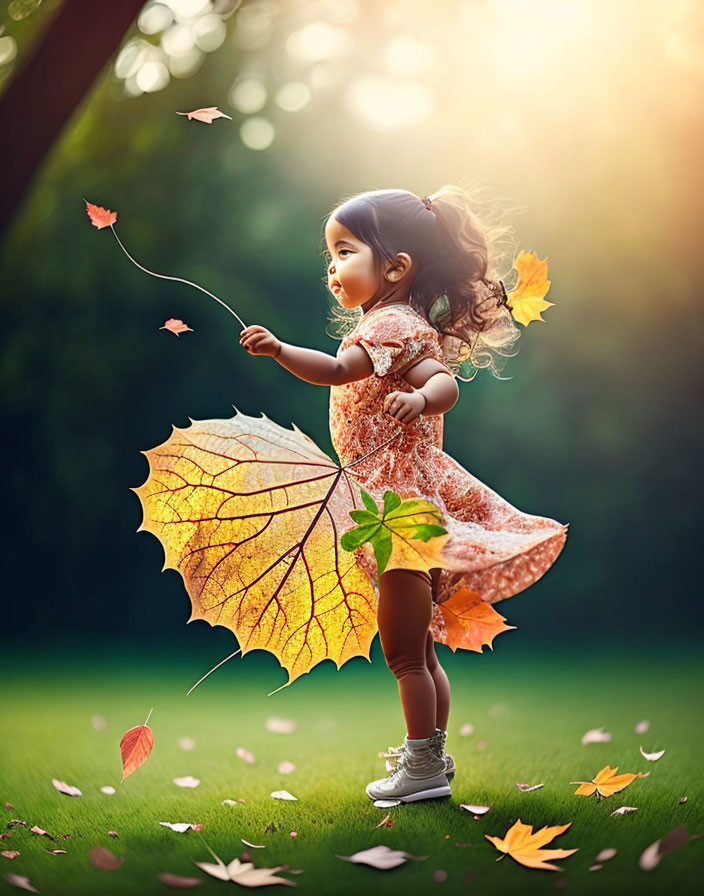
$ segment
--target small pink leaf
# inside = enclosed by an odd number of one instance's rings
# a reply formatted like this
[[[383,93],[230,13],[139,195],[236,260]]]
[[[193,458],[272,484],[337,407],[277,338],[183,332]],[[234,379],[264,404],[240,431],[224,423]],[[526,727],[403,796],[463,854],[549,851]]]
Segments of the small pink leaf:
[[[197,120],[209,124],[216,118],[224,118],[232,120],[230,116],[222,112],[216,107],[205,107],[189,112],[177,112],[176,114],[188,116],[188,120]]]
[[[167,320],[163,326],[158,329],[166,329],[178,336],[181,332],[189,331],[193,332],[193,329],[188,326],[181,320],[172,318]]]

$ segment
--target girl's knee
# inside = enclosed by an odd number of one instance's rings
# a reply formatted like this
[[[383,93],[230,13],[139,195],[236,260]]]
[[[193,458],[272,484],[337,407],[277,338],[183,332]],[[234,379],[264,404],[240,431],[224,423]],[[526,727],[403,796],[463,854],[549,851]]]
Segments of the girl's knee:
[[[402,655],[394,656],[386,657],[387,666],[395,676],[399,679],[411,674],[424,674],[428,671],[424,657],[410,657],[406,655]]]

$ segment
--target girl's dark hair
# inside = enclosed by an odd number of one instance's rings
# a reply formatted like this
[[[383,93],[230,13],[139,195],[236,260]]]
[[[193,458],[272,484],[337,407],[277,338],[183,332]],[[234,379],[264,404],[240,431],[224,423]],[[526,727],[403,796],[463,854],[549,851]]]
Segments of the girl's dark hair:
[[[473,379],[479,368],[489,367],[498,379],[504,358],[514,356],[512,349],[520,335],[508,307],[501,303],[502,291],[496,268],[502,254],[501,243],[513,232],[509,226],[479,215],[478,208],[484,204],[477,191],[448,184],[427,197],[429,203],[408,190],[378,190],[362,193],[346,200],[329,214],[371,248],[379,259],[391,260],[399,252],[408,252],[417,268],[409,296],[410,304],[439,332],[445,360],[458,378],[464,381]],[[333,304],[331,321],[338,321],[337,337],[341,338],[361,316],[360,309],[345,309]]]

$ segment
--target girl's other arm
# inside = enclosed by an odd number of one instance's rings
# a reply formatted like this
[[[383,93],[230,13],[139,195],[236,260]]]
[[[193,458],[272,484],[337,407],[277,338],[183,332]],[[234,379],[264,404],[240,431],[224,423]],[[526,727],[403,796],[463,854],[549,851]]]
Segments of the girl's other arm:
[[[271,355],[282,366],[304,381],[318,385],[338,385],[366,378],[373,373],[372,363],[366,351],[359,345],[350,346],[337,357],[331,356],[323,352],[283,343],[262,326],[252,325],[240,333],[240,342],[246,350],[253,354]]]
[[[459,388],[454,378],[445,365],[432,358],[424,358],[410,368],[403,374],[406,381],[425,397],[426,403],[422,413],[426,415],[440,415],[450,410],[455,404],[459,397]]]

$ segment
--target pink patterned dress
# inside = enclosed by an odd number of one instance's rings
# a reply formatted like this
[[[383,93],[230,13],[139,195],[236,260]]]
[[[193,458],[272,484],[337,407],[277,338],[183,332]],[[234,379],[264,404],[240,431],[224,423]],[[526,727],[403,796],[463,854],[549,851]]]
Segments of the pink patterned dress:
[[[442,552],[448,563],[441,571],[433,603],[442,603],[463,587],[475,591],[491,604],[527,589],[550,568],[565,544],[568,526],[554,520],[521,512],[474,476],[442,450],[443,415],[420,415],[390,444],[353,468],[359,482],[367,491],[381,493],[390,488],[403,497],[423,497],[436,503],[443,515],[443,525],[450,536]],[[401,374],[426,356],[445,362],[437,330],[408,304],[392,304],[367,312],[354,329],[342,339],[336,355],[358,342],[367,350],[375,372],[363,380],[331,387],[329,412],[332,443],[342,465],[363,456],[397,432],[399,425],[383,413],[384,396],[393,391],[414,391]],[[440,610],[434,605],[431,631],[436,641],[444,642],[445,628]],[[378,594],[378,573],[372,551],[365,552],[363,562]]]

